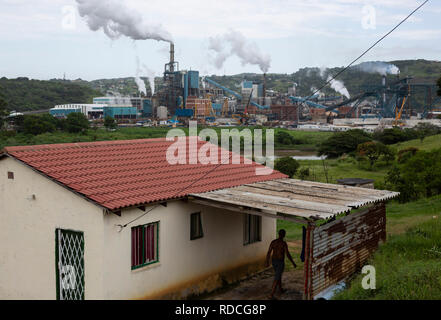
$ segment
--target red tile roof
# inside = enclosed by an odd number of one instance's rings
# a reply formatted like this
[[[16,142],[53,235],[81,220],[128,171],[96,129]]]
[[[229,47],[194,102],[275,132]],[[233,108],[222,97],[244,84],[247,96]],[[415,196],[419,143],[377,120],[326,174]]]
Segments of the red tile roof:
[[[183,197],[191,193],[199,193],[251,183],[288,177],[276,171],[269,175],[256,175],[255,168],[264,166],[256,163],[244,164],[242,159],[241,164],[215,164],[169,164],[166,158],[166,151],[173,142],[162,138],[156,139],[127,140],[98,142],[6,147],[3,152],[23,162],[80,194],[111,210],[170,199]],[[198,141],[198,149],[207,142]]]

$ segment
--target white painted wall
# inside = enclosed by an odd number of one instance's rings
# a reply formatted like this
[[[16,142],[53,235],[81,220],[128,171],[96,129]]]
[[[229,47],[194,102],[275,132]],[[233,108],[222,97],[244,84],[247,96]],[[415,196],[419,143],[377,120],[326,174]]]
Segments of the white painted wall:
[[[135,208],[123,210],[121,217],[114,214],[103,215],[103,210],[10,157],[0,160],[0,299],[56,299],[55,247],[55,229],[59,228],[83,231],[85,238],[85,299],[128,299],[148,297],[156,293],[200,279],[263,258],[270,242],[275,237],[276,227],[276,219],[262,218],[262,241],[243,246],[243,214],[179,201],[169,201],[167,207],[160,206],[155,209],[120,232],[116,224],[124,224],[142,214],[141,210]],[[131,271],[131,227],[159,221],[159,262],[136,270]],[[201,211],[204,237],[196,240],[190,240],[190,214]],[[7,179],[7,171],[14,172],[15,180]],[[34,193],[36,200],[30,199]]]
[[[254,261],[265,256],[270,242],[275,237],[276,229],[276,219],[262,218],[262,241],[244,246],[243,241],[243,214],[179,201],[170,201],[167,208],[160,206],[118,233],[117,224],[124,224],[141,215],[142,211],[138,209],[123,210],[121,217],[112,215],[105,219],[105,258],[106,264],[104,277],[105,287],[105,299],[124,299],[143,298],[180,284],[191,282],[208,275]],[[141,269],[131,270],[131,227],[159,221],[159,263],[152,264]],[[201,211],[204,238],[190,240],[190,214]]]
[[[75,230],[84,232],[85,246],[85,299],[95,299],[103,297],[103,262],[102,258],[103,240],[103,210],[13,159],[0,159],[0,299],[56,299],[55,242],[55,229],[59,228]],[[7,171],[14,172],[15,179],[10,181],[7,177]],[[34,193],[35,200],[30,199]]]

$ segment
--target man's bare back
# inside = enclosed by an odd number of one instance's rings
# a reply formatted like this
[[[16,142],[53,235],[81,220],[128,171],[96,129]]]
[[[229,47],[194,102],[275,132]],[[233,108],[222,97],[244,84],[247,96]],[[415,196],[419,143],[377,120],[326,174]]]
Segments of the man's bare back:
[[[273,240],[270,245],[270,249],[272,249],[272,259],[276,259],[283,260],[285,259],[285,252],[288,250],[286,242],[282,239],[278,238],[278,239]]]

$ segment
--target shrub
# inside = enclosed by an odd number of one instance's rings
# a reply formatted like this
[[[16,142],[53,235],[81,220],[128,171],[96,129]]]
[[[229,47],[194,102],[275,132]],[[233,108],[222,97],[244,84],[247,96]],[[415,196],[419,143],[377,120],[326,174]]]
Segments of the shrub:
[[[56,126],[57,120],[53,117],[48,114],[47,115],[39,116],[35,115],[25,116],[21,130],[27,134],[37,135],[42,134],[48,132],[53,132],[56,130]]]
[[[287,132],[282,130],[280,130],[276,132],[275,137],[275,142],[282,145],[290,145],[299,144],[300,142]]]
[[[109,116],[106,116],[104,120],[104,126],[108,129],[112,129],[116,128],[117,125],[114,118]]]
[[[358,129],[350,130],[344,132],[339,132],[335,133],[321,144],[318,151],[319,155],[325,155],[329,158],[335,158],[340,156],[344,154],[350,153],[356,151],[358,145],[366,142],[373,141],[370,135],[362,130]]]
[[[404,163],[414,155],[416,154],[416,153],[419,149],[415,147],[410,147],[400,150],[398,153],[398,157],[397,159],[398,163]]]
[[[89,122],[87,118],[81,113],[76,112],[68,114],[65,124],[65,130],[66,130],[71,133],[76,133],[83,132],[89,128]]]
[[[434,195],[441,194],[441,170],[439,169],[441,166],[441,148],[430,152],[419,151],[413,156],[403,163],[397,165],[389,171],[385,179],[386,184],[392,189],[400,192],[399,202],[405,202],[415,200],[422,197],[429,197]]]
[[[309,167],[305,167],[307,168],[302,168],[300,169],[298,174],[299,178],[299,179],[303,180],[307,179],[310,175],[310,171]]]
[[[275,169],[287,175],[291,178],[294,176],[298,169],[300,165],[299,165],[298,161],[290,157],[283,157],[275,161]]]
[[[406,141],[414,139],[416,139],[418,136],[415,130],[411,129],[404,129],[404,130],[397,127],[393,127],[395,128],[385,129],[382,131],[378,131],[374,133],[373,138],[378,141],[384,144],[388,145]]]

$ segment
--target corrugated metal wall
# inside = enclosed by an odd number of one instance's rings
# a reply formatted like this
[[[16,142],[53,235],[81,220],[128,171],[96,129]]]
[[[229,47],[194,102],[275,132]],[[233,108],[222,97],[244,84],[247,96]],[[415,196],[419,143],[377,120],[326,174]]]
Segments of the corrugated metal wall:
[[[342,218],[319,227],[309,226],[307,231],[306,246],[305,277],[305,294],[307,299],[311,299],[316,295],[330,286],[339,282],[360,269],[369,257],[377,248],[380,241],[385,241],[386,237],[386,225],[385,204],[381,203],[361,212],[354,213]]]

